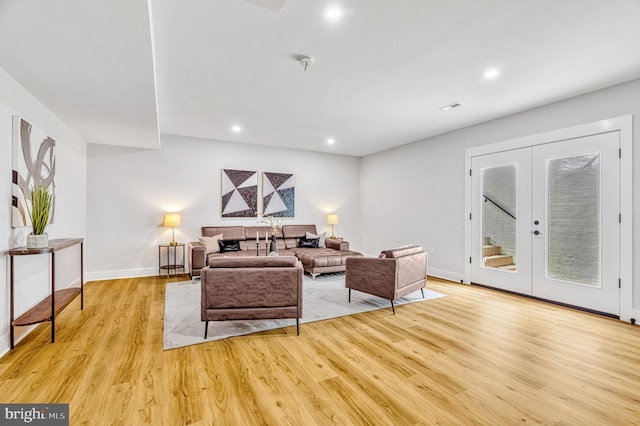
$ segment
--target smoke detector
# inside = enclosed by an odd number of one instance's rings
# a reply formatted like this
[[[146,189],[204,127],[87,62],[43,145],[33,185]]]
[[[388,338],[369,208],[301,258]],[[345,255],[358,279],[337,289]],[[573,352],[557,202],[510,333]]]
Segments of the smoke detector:
[[[297,59],[299,59],[299,63],[302,65],[303,69],[303,71],[306,71],[314,62],[315,61],[313,57],[307,56],[301,56]]]

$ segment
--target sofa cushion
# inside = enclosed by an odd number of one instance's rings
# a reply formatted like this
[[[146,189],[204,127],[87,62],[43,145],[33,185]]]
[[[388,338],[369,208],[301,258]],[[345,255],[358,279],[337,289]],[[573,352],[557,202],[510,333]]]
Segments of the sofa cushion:
[[[285,248],[288,249],[292,249],[298,247],[299,242],[298,239],[294,238],[285,238],[284,240]]]
[[[318,238],[319,242],[318,247],[321,248],[325,248],[326,246],[325,242],[326,238],[326,232],[321,233],[316,235],[316,234],[310,232],[306,232],[305,237],[305,238],[309,239],[313,239]]]
[[[222,240],[219,240],[218,243],[220,248],[220,252],[225,252],[240,251],[240,245],[239,241],[235,240],[226,241]]]
[[[218,242],[218,241],[222,239],[223,235],[219,234],[211,237],[199,237],[199,241],[204,245],[207,253],[215,253],[220,252],[220,248]]]
[[[397,258],[417,253],[424,252],[423,248],[420,246],[414,246],[408,245],[410,246],[405,246],[394,249],[383,251],[385,253],[385,257],[390,258]]]
[[[256,256],[256,252],[255,249],[248,251],[243,250],[219,253],[215,253],[207,254],[207,266],[211,261],[212,259],[224,257],[224,258],[247,257],[268,257],[264,247],[259,250],[259,256]],[[295,252],[290,250],[278,250],[278,257],[296,257]]]
[[[325,248],[326,249],[318,248],[297,248],[295,251],[298,258],[306,267],[313,268],[333,267],[345,265],[346,259],[349,257],[362,257],[362,254],[350,251],[341,251]]]
[[[245,240],[245,230],[243,226],[222,226],[218,227],[201,227],[201,234],[204,236],[214,236],[219,234],[223,234],[223,240]]]
[[[301,238],[300,237],[298,246],[302,248],[318,248],[319,246],[319,238]]]
[[[257,232],[258,240],[264,241],[266,236],[270,238],[271,232],[271,226],[244,226],[245,232],[245,236],[246,240],[251,240],[255,241],[256,235]]]
[[[315,234],[317,233],[315,225],[282,225],[282,233],[285,238],[298,238],[305,237],[307,232]]]
[[[252,257],[219,257],[211,258],[209,266],[211,268],[242,268],[255,267],[259,268],[268,267],[294,267],[298,264],[298,260],[292,256],[275,257],[261,256],[254,256]]]

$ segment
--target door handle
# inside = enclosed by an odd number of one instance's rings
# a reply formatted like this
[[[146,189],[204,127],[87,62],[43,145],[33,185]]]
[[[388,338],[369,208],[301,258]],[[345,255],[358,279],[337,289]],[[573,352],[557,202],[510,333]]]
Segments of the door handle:
[[[542,233],[538,230],[534,230],[533,233],[533,234],[537,236],[541,234]]]

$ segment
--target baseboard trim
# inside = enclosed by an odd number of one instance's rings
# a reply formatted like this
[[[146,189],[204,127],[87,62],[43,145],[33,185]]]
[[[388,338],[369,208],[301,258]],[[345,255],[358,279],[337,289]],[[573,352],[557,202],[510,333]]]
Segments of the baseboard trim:
[[[158,275],[158,268],[142,268],[138,269],[134,269],[118,270],[108,271],[88,272],[86,275],[86,281],[95,281],[116,279],[129,278],[144,277],[149,276]]]
[[[429,267],[427,269],[427,275],[442,279],[459,283],[463,282],[464,275],[445,270]]]
[[[108,271],[89,272],[85,274],[86,282],[119,279],[146,277],[158,276],[158,267],[153,267],[151,268],[146,268],[132,269]],[[188,276],[189,272],[186,267],[183,274]],[[164,276],[166,277],[166,272]]]

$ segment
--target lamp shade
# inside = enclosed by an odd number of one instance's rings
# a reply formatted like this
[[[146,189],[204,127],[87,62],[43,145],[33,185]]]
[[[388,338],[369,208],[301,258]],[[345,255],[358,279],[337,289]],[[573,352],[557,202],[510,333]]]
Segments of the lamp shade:
[[[327,217],[327,224],[332,225],[340,224],[339,223],[339,219],[337,214],[329,214]]]
[[[180,214],[178,213],[166,213],[164,217],[164,222],[163,226],[168,227],[176,227],[181,225],[181,221]]]

